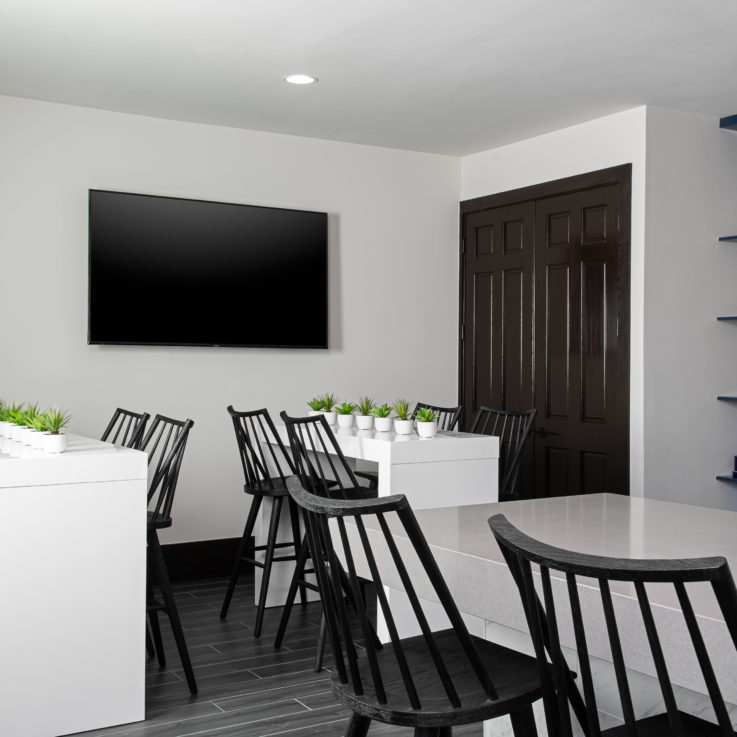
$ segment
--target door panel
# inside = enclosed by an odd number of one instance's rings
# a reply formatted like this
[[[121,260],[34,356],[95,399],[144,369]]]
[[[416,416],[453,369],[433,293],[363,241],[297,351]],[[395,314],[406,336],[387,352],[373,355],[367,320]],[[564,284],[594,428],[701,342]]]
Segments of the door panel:
[[[466,412],[465,428],[469,427],[477,407],[482,404],[503,409],[537,408],[537,435],[530,439],[523,462],[521,495],[538,497],[607,491],[629,493],[629,200],[630,166],[625,166],[462,204],[462,294],[461,303],[460,398]]]
[[[538,426],[543,426],[549,434],[535,441],[535,496],[550,496],[566,486],[569,494],[628,490],[622,470],[628,468],[627,415],[624,402],[618,401],[619,341],[617,334],[619,240],[617,228],[619,200],[619,187],[609,186],[544,199],[536,202],[536,291],[538,302],[544,297],[545,308],[537,311],[535,352],[537,379]],[[570,458],[564,471],[544,450],[552,444],[568,448]]]
[[[462,399],[466,426],[470,426],[477,408],[482,405],[503,408],[529,404],[532,399],[531,341],[532,327],[532,283],[534,208],[531,203],[473,213],[464,219],[465,264],[464,291],[469,298],[463,307],[467,316],[465,323],[470,335],[465,335],[463,360],[469,370]]]

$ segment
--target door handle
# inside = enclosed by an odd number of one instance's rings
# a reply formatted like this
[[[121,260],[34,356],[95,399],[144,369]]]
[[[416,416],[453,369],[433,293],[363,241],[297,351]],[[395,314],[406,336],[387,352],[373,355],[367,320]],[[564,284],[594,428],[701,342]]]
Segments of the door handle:
[[[537,438],[544,438],[549,435],[559,435],[561,433],[553,431],[549,431],[542,427],[537,429],[529,431],[531,432],[528,434]]]

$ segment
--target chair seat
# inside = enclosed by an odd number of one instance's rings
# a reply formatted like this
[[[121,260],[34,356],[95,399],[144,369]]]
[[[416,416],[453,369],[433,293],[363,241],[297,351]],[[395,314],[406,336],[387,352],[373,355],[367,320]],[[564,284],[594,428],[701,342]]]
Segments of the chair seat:
[[[255,486],[248,483],[244,484],[244,492],[252,495],[266,497],[284,497],[288,496],[288,490],[285,483],[285,480],[279,477],[269,478],[271,485],[271,489],[266,481],[262,487]]]
[[[373,688],[368,659],[364,656],[359,657],[359,669],[364,687],[364,694],[355,694],[351,685],[339,683],[337,672],[333,674],[332,688],[337,699],[358,714],[389,724],[413,727],[441,727],[476,722],[512,712],[530,705],[541,696],[538,665],[534,658],[476,637],[472,639],[494,682],[499,698],[495,700],[488,699],[461,648],[458,638],[452,629],[433,633],[459,695],[461,706],[454,709],[450,707],[447,696],[422,636],[401,640],[421,702],[421,710],[414,710],[410,704],[392,646],[387,644],[377,653],[388,701],[385,705],[378,702]]]
[[[679,711],[684,731],[684,737],[719,737],[723,734],[718,725]],[[661,714],[637,720],[638,737],[663,737],[672,734],[666,713]],[[629,737],[629,732],[624,724],[616,727],[602,731],[602,737]]]
[[[155,517],[153,511],[147,511],[147,529],[162,529],[171,527],[172,523],[172,518],[159,515]]]

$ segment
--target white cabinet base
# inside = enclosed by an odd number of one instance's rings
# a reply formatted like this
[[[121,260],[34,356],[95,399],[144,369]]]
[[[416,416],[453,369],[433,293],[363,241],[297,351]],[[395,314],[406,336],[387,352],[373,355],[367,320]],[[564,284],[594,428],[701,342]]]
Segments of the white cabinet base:
[[[0,615],[2,694],[0,736],[52,737],[145,719],[146,459],[139,451],[120,451],[92,440],[94,451],[68,451],[55,458],[18,459],[0,455],[0,580],[4,597]],[[64,483],[52,483],[55,467]],[[91,479],[79,484],[70,480],[76,475]]]

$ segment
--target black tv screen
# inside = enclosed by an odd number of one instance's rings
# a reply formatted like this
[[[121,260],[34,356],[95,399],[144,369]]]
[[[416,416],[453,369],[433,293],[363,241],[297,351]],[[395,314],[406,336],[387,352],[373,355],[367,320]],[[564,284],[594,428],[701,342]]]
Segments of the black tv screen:
[[[327,213],[114,192],[89,190],[89,286],[88,343],[93,344],[191,345],[311,348],[327,348],[328,310]]]

